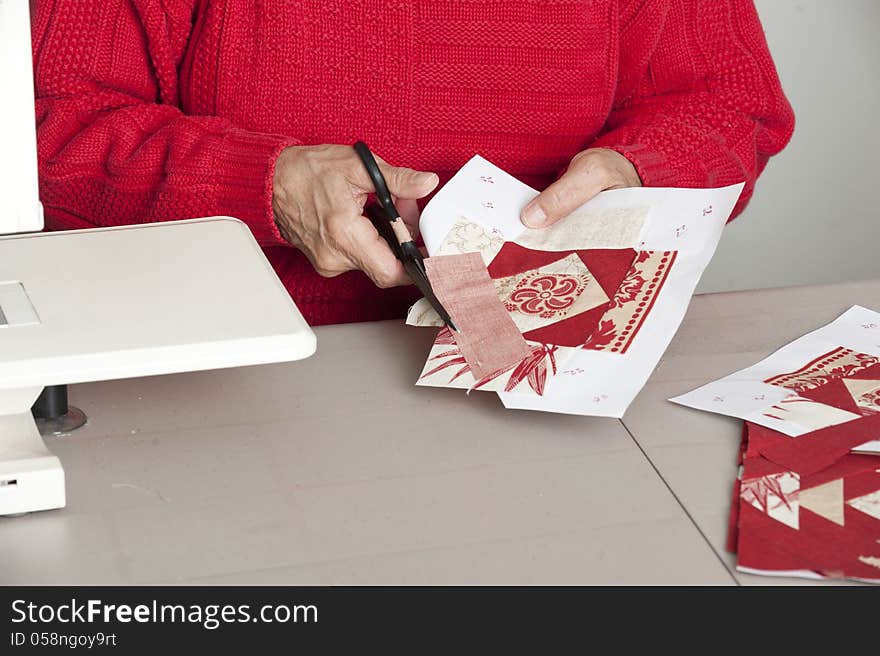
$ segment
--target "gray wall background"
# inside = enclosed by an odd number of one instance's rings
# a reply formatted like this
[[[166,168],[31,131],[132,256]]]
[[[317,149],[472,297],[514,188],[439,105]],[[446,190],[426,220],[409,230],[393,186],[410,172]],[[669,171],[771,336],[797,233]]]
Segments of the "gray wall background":
[[[755,0],[785,90],[798,119],[794,136],[788,147],[768,164],[747,210],[727,228],[713,260],[697,289],[702,292],[833,282],[880,277],[880,143],[880,0]],[[876,305],[880,299],[865,299],[863,303]]]

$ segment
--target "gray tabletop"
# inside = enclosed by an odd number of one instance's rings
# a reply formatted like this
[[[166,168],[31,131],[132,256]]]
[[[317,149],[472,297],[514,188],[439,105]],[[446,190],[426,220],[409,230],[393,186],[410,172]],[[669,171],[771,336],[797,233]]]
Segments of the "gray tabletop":
[[[80,385],[71,388],[71,401],[88,412],[89,424],[70,436],[48,439],[67,471],[68,505],[65,509],[0,520],[0,583],[191,583],[349,584],[481,583],[718,584],[795,582],[734,573],[734,559],[722,549],[741,423],[675,406],[664,399],[759,360],[786,342],[830,320],[854,303],[876,307],[880,301],[880,280],[838,285],[695,296],[685,322],[651,379],[622,421],[504,410],[494,394],[414,387],[434,332],[390,322],[318,328],[318,355],[298,363]]]

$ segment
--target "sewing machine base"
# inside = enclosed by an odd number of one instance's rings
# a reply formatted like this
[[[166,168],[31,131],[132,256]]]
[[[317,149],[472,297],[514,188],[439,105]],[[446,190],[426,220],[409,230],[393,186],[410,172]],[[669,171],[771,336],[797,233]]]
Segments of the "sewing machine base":
[[[61,508],[66,505],[65,484],[65,475],[59,459],[51,454],[44,444],[28,405],[21,414],[0,415],[0,498],[0,516],[16,515],[28,512]]]

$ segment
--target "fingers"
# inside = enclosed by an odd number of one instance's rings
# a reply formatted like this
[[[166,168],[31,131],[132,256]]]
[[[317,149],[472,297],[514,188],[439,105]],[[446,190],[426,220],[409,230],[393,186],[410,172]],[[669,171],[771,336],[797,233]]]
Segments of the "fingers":
[[[402,199],[418,199],[426,196],[434,190],[439,183],[439,176],[435,173],[418,171],[404,167],[395,167],[388,164],[379,158],[377,158],[378,165],[388,185],[389,191],[395,196]]]
[[[379,234],[370,221],[362,216],[350,224],[347,237],[347,243],[343,245],[354,268],[361,270],[380,288],[388,288],[412,283],[403,265],[396,257],[387,243]]]
[[[378,287],[390,287],[412,283],[403,266],[369,220],[362,215],[365,199],[373,190],[369,176],[353,149],[345,146],[323,145],[290,147],[281,152],[276,162],[273,180],[272,208],[279,231],[285,239],[303,253],[322,277],[333,277],[350,270],[363,270]],[[439,182],[437,175],[391,166],[377,158],[391,191],[399,201],[398,208],[413,234],[417,234],[418,208],[415,199],[429,194]]]
[[[566,217],[601,191],[614,188],[640,186],[640,181],[633,165],[624,157],[615,151],[604,149],[592,149],[581,152],[573,159],[566,172],[524,208],[520,219],[526,226],[532,228],[544,228]]]
[[[329,218],[325,223],[325,231],[321,243],[312,248],[303,250],[320,276],[330,278],[352,270],[362,270],[378,287],[388,288],[412,283],[402,264],[396,257],[387,243],[379,234],[368,218],[340,214]]]

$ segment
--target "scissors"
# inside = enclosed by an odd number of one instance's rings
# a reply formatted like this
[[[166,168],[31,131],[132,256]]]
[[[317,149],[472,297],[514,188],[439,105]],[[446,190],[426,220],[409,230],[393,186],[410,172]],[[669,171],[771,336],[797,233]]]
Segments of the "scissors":
[[[394,204],[385,179],[371,151],[363,141],[359,141],[354,144],[354,148],[365,167],[374,187],[378,204],[370,202],[365,207],[365,213],[392,249],[417,287],[429,302],[440,317],[453,331],[458,331],[451,318],[436,296],[427,275],[422,255]]]

